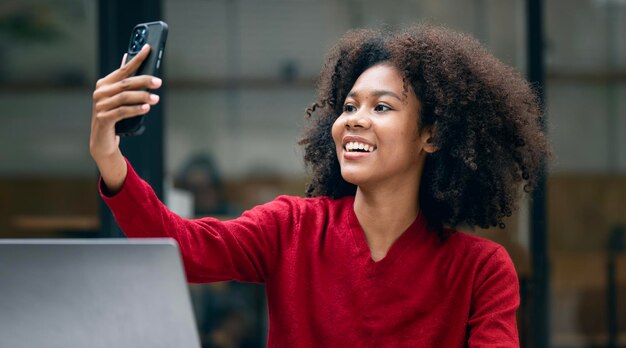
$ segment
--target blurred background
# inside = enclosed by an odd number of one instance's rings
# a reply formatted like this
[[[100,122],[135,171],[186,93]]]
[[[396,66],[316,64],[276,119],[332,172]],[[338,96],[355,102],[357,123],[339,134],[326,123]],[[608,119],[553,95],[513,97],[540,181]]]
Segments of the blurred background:
[[[120,0],[1,0],[0,11],[0,238],[29,238],[116,237],[121,235],[97,194],[97,171],[89,156],[88,145],[92,92],[97,79],[118,67],[134,23],[163,19],[169,26],[162,104],[147,120],[147,132],[137,139],[123,139],[124,150],[140,173],[172,209],[189,218],[210,215],[227,219],[283,193],[302,196],[307,178],[297,142],[304,124],[304,108],[315,100],[315,82],[327,50],[347,30],[358,27],[401,28],[412,23],[429,22],[471,33],[501,60],[513,66],[542,87],[549,135],[556,157],[547,170],[544,184],[507,223],[506,229],[473,231],[505,245],[517,266],[522,290],[522,304],[517,315],[522,347],[626,347],[626,259],[624,229],[626,225],[626,0],[404,0],[396,1],[356,0],[175,0],[125,2]],[[204,347],[262,347],[266,341],[267,322],[263,286],[254,284],[222,283],[189,286]]]

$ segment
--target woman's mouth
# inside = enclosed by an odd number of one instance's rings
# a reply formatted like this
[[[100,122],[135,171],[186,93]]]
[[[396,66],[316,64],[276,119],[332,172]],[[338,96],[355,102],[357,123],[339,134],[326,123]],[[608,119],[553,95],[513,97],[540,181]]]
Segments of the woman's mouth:
[[[355,152],[372,152],[376,150],[376,148],[374,145],[370,145],[365,143],[354,141],[353,141],[346,143],[344,146],[344,150],[345,150],[350,153]]]

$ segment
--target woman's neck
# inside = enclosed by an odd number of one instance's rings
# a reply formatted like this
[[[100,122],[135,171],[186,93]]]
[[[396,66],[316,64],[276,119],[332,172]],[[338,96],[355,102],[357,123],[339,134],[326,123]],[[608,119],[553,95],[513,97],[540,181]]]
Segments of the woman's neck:
[[[419,187],[408,188],[404,187],[385,190],[379,189],[369,190],[359,187],[356,193],[354,205],[355,213],[361,226],[364,231],[371,253],[372,258],[377,261],[383,258],[394,243],[400,236],[414,221],[418,215],[419,211],[419,204],[418,195]]]

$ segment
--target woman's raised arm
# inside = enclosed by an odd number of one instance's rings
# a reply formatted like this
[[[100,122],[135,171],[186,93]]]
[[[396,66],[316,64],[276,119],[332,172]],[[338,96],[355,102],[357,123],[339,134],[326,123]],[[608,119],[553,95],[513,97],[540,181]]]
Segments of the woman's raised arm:
[[[155,77],[146,75],[138,76],[133,75],[150,52],[150,48],[147,44],[135,57],[125,65],[125,55],[121,67],[98,81],[93,94],[93,103],[90,142],[90,153],[97,165],[106,186],[110,193],[115,193],[120,190],[126,178],[127,168],[124,158],[119,148],[120,138],[115,133],[115,124],[120,120],[146,114],[152,105],[158,104],[159,99],[158,95],[150,93],[147,89],[155,89],[161,87],[161,80]]]

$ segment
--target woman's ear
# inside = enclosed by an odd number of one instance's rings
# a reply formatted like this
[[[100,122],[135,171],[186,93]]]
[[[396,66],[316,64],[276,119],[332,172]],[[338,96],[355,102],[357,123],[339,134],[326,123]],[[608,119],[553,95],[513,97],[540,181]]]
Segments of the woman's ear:
[[[433,153],[437,151],[438,147],[434,144],[433,140],[432,131],[431,129],[423,129],[420,136],[423,150],[427,153]]]

